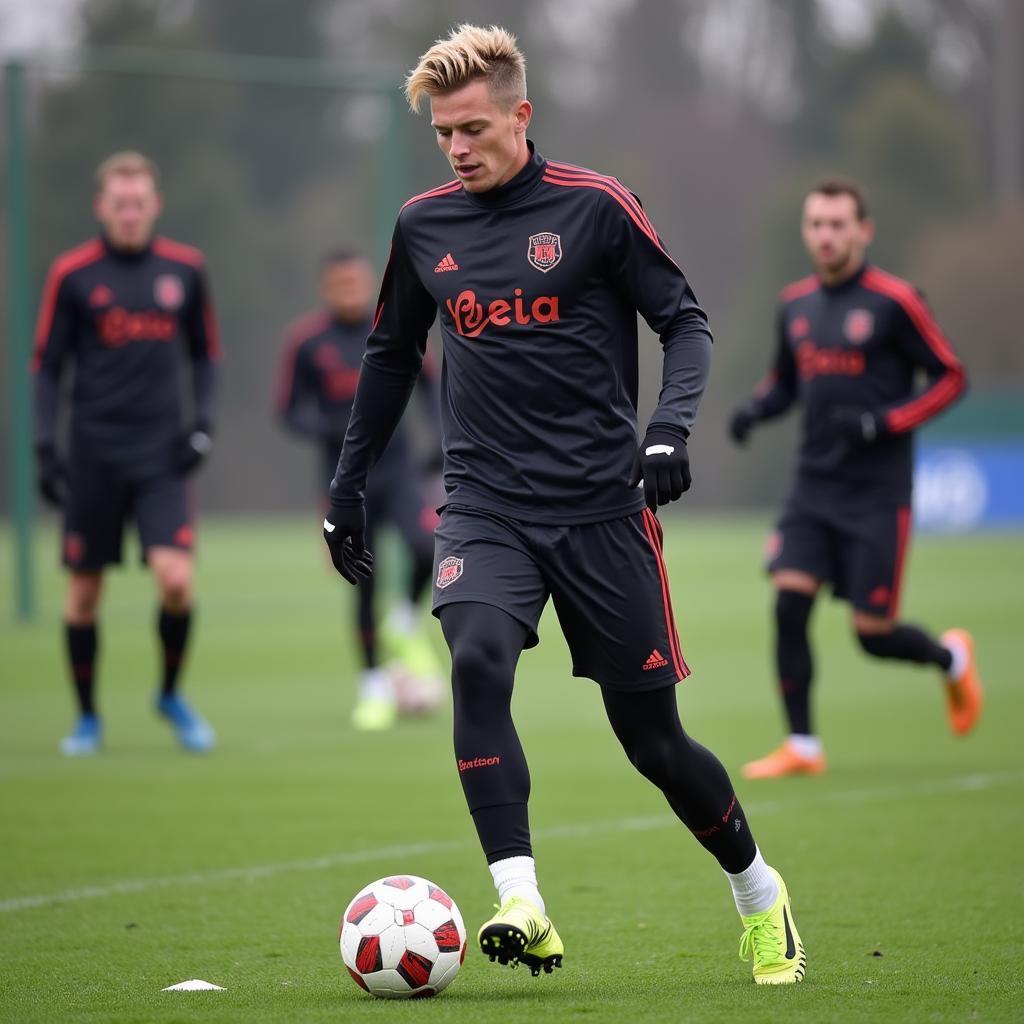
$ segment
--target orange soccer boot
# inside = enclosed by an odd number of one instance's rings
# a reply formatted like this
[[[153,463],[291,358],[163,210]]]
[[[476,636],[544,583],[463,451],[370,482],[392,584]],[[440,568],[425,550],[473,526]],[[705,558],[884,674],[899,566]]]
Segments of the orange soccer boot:
[[[823,752],[813,756],[807,756],[798,751],[788,739],[778,748],[763,758],[746,763],[742,770],[743,777],[752,780],[777,778],[793,775],[822,775],[826,769],[826,762]]]
[[[979,719],[983,703],[983,690],[976,663],[973,638],[970,633],[963,629],[956,628],[947,630],[942,634],[941,641],[946,648],[959,647],[966,654],[966,663],[958,678],[945,680],[948,716],[953,734],[964,736],[973,729]]]

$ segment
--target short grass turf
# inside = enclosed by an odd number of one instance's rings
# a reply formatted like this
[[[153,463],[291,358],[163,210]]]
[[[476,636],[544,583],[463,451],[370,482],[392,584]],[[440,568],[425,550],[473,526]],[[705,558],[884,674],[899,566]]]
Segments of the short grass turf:
[[[543,889],[567,949],[564,969],[539,978],[490,963],[473,948],[453,985],[439,999],[395,1005],[367,998],[344,973],[337,948],[338,915],[360,886],[386,873],[411,872],[434,879],[457,899],[473,935],[494,897],[462,798],[450,748],[450,710],[382,735],[356,735],[347,724],[354,674],[346,587],[326,572],[316,522],[207,521],[202,528],[198,615],[186,689],[219,729],[220,749],[203,759],[180,754],[151,709],[156,672],[151,583],[133,563],[110,577],[103,617],[100,691],[107,732],[103,756],[78,762],[59,758],[55,744],[72,719],[59,628],[62,585],[51,532],[39,537],[40,614],[31,626],[0,625],[0,821],[0,1019],[7,1021],[227,1022],[375,1020],[514,1021],[1008,1021],[1021,1019],[1022,692],[1019,685],[1022,537],[921,538],[913,549],[904,601],[907,616],[934,628],[964,624],[977,638],[989,701],[980,728],[966,741],[951,737],[933,672],[870,662],[855,647],[844,606],[823,601],[815,614],[819,717],[831,765],[827,777],[753,784],[738,778],[742,761],[771,749],[782,732],[770,672],[769,593],[758,567],[767,520],[697,521],[669,517],[666,538],[676,609],[693,677],[678,690],[684,721],[729,767],[761,848],[787,878],[809,958],[807,981],[796,988],[758,989],[737,957],[739,926],[722,873],[623,759],[605,723],[594,684],[570,678],[568,656],[553,616],[543,621],[541,646],[521,660],[515,710],[533,776],[532,821]],[[163,993],[163,986],[198,977],[225,986],[223,992]]]

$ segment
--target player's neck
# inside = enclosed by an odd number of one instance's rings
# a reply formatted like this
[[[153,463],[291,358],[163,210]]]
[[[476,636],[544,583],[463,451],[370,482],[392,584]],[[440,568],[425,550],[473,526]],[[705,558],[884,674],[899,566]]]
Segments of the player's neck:
[[[532,144],[526,141],[522,153],[518,153],[510,168],[511,172],[505,179],[502,184],[483,192],[465,192],[467,198],[478,205],[490,208],[513,205],[530,193],[540,180],[545,162],[536,153]]]
[[[325,312],[329,319],[338,325],[352,327],[364,325],[372,316],[371,311],[367,309],[355,310],[350,307],[343,309],[333,307],[325,302]]]
[[[152,245],[154,236],[150,236],[142,243],[138,245],[126,245],[115,241],[105,232],[101,232],[101,236],[104,246],[110,254],[128,260],[137,259],[148,253]]]
[[[524,136],[521,145],[514,161],[506,174],[501,181],[494,188],[501,188],[516,177],[523,169],[529,161],[532,155],[531,150]]]
[[[862,271],[865,265],[865,260],[862,255],[859,259],[851,261],[836,270],[831,271],[825,268],[818,268],[818,275],[823,284],[828,287],[835,287],[843,284],[857,277]]]

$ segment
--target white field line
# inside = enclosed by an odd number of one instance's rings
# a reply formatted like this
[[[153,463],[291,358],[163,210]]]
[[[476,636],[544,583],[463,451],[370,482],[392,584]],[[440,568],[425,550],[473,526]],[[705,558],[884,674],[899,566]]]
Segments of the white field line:
[[[252,881],[284,874],[324,870],[346,865],[461,851],[468,845],[464,840],[436,840],[330,854],[316,858],[242,867],[234,867],[159,877],[120,880],[101,885],[87,886],[51,893],[0,900],[0,914],[178,886],[206,885],[236,881]],[[980,791],[998,786],[1024,782],[1024,772],[992,772],[909,784],[859,788],[836,792],[810,793],[784,800],[752,800],[744,803],[745,814],[757,816],[801,809],[808,804],[865,803],[876,801],[954,792]],[[534,839],[583,839],[618,831],[642,832],[680,826],[678,820],[670,814],[568,824],[535,830]]]

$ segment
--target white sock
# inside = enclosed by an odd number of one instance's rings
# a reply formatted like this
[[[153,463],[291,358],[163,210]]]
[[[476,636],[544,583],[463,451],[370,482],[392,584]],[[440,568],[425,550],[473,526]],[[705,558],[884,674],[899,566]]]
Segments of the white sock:
[[[787,738],[787,744],[801,756],[806,759],[812,759],[821,756],[823,748],[821,739],[815,735],[801,734],[790,734]]]
[[[968,659],[968,653],[965,647],[959,642],[954,642],[946,645],[952,659],[950,668],[946,674],[946,678],[951,681],[955,681],[962,676],[967,667]]]
[[[416,607],[406,600],[402,600],[395,603],[388,613],[388,623],[391,628],[404,635],[414,633],[419,625]]]
[[[750,915],[768,910],[778,898],[779,890],[777,882],[758,849],[755,854],[754,860],[748,868],[737,874],[725,872],[731,887],[738,912],[742,915]]]
[[[359,694],[362,699],[394,700],[394,685],[389,672],[385,668],[364,669],[359,682]]]
[[[517,856],[504,859],[491,863],[489,867],[501,904],[511,897],[516,896],[529,900],[544,914],[545,904],[538,889],[535,862],[533,856]]]

